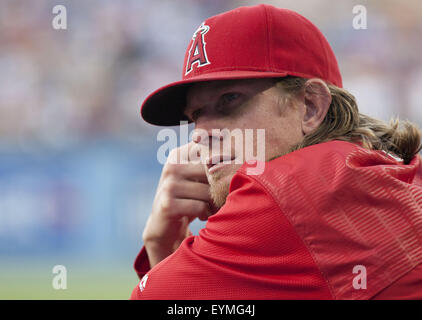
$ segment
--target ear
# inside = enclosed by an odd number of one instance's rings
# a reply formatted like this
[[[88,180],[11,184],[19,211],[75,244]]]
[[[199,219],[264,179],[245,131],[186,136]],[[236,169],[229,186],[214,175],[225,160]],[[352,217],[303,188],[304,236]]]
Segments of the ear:
[[[328,87],[325,82],[320,79],[315,78],[307,81],[304,86],[304,111],[302,119],[302,133],[306,135],[316,130],[320,125],[323,121],[329,109],[332,99],[331,94]]]

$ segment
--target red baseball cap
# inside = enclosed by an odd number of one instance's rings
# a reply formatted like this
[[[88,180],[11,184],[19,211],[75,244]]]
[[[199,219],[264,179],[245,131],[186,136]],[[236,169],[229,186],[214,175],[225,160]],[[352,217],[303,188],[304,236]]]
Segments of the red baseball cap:
[[[279,8],[269,5],[262,4],[255,6],[238,8],[209,18],[203,22],[195,32],[186,50],[181,81],[174,82],[160,88],[152,93],[146,98],[141,107],[141,114],[144,120],[152,124],[164,126],[179,125],[180,121],[189,121],[183,112],[186,102],[186,91],[193,83],[204,81],[257,78],[272,78],[288,76],[297,76],[305,78],[319,78],[342,88],[342,80],[337,61],[334,53],[325,37],[314,24],[294,11]]]

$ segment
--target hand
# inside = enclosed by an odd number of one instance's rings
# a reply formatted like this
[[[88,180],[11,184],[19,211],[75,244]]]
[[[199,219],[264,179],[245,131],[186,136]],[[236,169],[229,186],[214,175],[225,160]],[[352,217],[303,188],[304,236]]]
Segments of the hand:
[[[196,218],[205,221],[215,211],[212,200],[209,193],[209,186],[205,171],[204,164],[185,163],[189,160],[189,152],[195,148],[192,142],[181,147],[172,150],[163,169],[154,200],[152,210],[143,233],[143,240],[149,259],[151,268],[165,258],[174,252],[185,238],[191,235],[189,228],[189,224]],[[182,163],[180,160],[186,160]]]

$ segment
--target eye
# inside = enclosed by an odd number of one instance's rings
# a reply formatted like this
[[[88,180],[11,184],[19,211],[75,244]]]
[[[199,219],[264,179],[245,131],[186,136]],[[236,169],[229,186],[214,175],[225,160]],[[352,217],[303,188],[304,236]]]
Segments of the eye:
[[[225,104],[229,104],[234,101],[240,97],[240,94],[238,93],[225,93],[227,94],[223,94],[220,99],[220,103]]]
[[[240,99],[241,95],[240,93],[231,92],[229,93],[222,94],[218,102],[217,109],[217,111],[223,114],[227,115],[231,113],[240,103],[242,99]]]

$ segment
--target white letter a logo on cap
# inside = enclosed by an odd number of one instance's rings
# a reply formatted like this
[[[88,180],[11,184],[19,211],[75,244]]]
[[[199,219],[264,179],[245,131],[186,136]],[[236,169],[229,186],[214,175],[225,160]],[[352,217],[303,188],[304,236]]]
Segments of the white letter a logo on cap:
[[[206,44],[204,40],[204,35],[208,32],[210,28],[203,22],[200,26],[195,32],[192,38],[192,44],[189,50],[188,55],[186,66],[186,70],[185,75],[191,72],[194,64],[197,64],[197,67],[201,67],[210,64],[207,55],[205,47]]]

